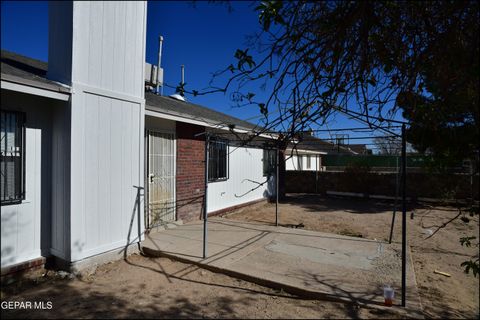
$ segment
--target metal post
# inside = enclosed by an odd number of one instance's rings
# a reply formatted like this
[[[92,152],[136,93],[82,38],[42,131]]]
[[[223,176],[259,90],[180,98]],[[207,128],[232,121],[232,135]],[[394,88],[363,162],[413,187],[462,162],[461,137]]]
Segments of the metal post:
[[[277,145],[276,152],[276,175],[275,179],[276,189],[276,199],[275,218],[275,225],[277,226],[279,225],[278,220],[278,211],[279,193],[279,149]]]
[[[159,82],[161,63],[162,54],[163,42],[163,36],[159,36],[159,46],[158,57],[157,74],[156,93],[157,95],[159,92],[160,82]],[[163,83],[162,85],[162,92],[163,90]],[[163,96],[163,91],[162,94]]]
[[[205,189],[204,202],[203,223],[203,259],[207,258],[207,222],[208,217],[207,210],[208,186],[208,170],[209,164],[208,166],[209,156],[209,137],[207,133],[205,136]]]
[[[406,140],[405,123],[402,126],[402,177],[401,175],[402,181],[402,298],[402,307],[406,307],[406,243],[407,239],[406,234]]]
[[[394,208],[391,225],[390,235],[389,240],[389,244],[391,244],[393,235],[395,219],[396,215],[398,199],[399,187],[399,172],[398,159],[398,155],[396,158],[396,184],[395,197]]]

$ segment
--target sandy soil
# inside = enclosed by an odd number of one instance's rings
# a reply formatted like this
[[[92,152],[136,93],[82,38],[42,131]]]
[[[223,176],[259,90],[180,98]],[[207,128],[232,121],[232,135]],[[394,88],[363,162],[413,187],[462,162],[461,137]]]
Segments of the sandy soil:
[[[223,275],[214,273],[189,265],[163,258],[150,258],[134,255],[125,260],[104,265],[98,268],[94,274],[80,279],[61,279],[54,275],[39,279],[34,282],[26,281],[2,288],[2,301],[52,301],[52,310],[1,310],[1,318],[190,318],[348,318],[400,318],[399,314],[391,310],[368,309],[349,304],[303,299]]]
[[[407,239],[411,249],[416,278],[426,317],[441,318],[479,318],[479,278],[474,278],[472,274],[466,275],[459,265],[477,252],[479,248],[465,248],[460,245],[459,238],[465,236],[479,236],[479,222],[477,217],[467,224],[458,219],[443,228],[429,239],[425,240],[430,231],[434,231],[443,223],[456,215],[457,211],[451,207],[433,208],[427,205],[408,207],[407,230]],[[279,207],[279,220],[281,225],[293,227],[302,223],[306,229],[374,239],[388,240],[392,217],[393,203],[360,199],[330,198],[308,195],[291,195]],[[228,214],[228,219],[233,219],[271,223],[275,221],[275,205],[263,203]],[[396,214],[393,242],[401,242],[401,213]],[[449,273],[451,277],[435,274],[435,270]],[[413,211],[414,219],[409,218]]]
[[[98,267],[94,273],[76,279],[60,278],[59,274],[51,271],[44,278],[35,273],[13,285],[1,288],[1,301],[53,302],[52,309],[48,310],[1,310],[1,318],[215,318],[398,318],[402,316],[393,309],[384,310],[361,308],[355,305],[323,301],[301,299],[284,293],[164,258],[148,258],[134,254],[125,261],[114,262]],[[478,219],[465,225],[459,221],[453,223],[428,240],[424,240],[427,231],[422,226],[438,225],[456,212],[445,210],[430,210],[426,208],[415,208],[415,220],[408,219],[408,235],[413,257],[417,280],[426,316],[437,318],[478,318],[479,280],[470,275],[465,275],[458,265],[477,249],[466,249],[459,246],[458,238],[463,235],[478,234]],[[387,239],[389,234],[392,204],[362,200],[326,199],[309,196],[297,196],[280,205],[280,223],[287,226],[303,223],[306,229],[325,231],[374,239]],[[270,223],[274,221],[274,204],[258,204],[230,214],[229,218]],[[401,218],[397,217],[396,222],[394,241],[399,242]],[[452,274],[449,278],[433,273],[436,269]]]

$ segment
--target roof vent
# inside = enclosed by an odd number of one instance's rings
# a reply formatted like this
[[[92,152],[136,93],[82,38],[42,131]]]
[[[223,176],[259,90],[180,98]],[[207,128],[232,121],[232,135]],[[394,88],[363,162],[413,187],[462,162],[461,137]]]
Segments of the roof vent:
[[[185,102],[186,100],[183,96],[177,93],[171,95],[168,97],[178,100],[183,101]]]
[[[171,98],[182,101],[186,102],[186,99],[184,95],[183,87],[185,83],[184,80],[184,65],[181,65],[181,80],[180,85],[181,86],[177,87],[177,90],[175,94],[170,95]]]

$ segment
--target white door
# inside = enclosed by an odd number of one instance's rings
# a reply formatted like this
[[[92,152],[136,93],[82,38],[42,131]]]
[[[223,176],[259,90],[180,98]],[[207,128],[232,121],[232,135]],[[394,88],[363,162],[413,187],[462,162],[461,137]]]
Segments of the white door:
[[[176,169],[175,156],[176,152],[175,143],[175,134],[162,132],[151,131],[147,131],[148,143],[148,162],[147,166],[148,202],[147,224],[148,228],[164,224],[176,220],[175,189],[175,173]]]

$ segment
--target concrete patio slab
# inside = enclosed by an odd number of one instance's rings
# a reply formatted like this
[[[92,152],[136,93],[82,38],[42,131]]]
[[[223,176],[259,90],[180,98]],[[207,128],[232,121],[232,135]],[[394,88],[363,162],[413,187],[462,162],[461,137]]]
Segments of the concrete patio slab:
[[[388,284],[395,289],[397,306],[400,302],[401,264],[401,255],[400,246],[379,241],[298,229],[270,226],[257,223],[236,221],[223,218],[210,218],[208,224],[207,259],[202,258],[203,234],[203,221],[184,224],[173,229],[148,234],[143,244],[143,250],[147,255],[164,256],[199,265],[199,266],[272,287],[279,288],[307,297],[349,301],[364,305],[383,305],[383,287]],[[409,252],[407,252],[407,310],[412,316],[421,317],[421,305]]]

